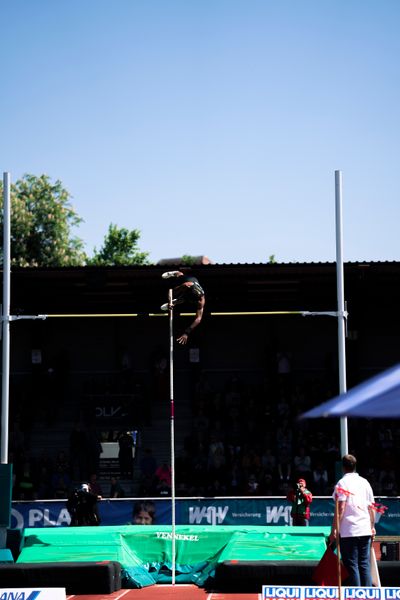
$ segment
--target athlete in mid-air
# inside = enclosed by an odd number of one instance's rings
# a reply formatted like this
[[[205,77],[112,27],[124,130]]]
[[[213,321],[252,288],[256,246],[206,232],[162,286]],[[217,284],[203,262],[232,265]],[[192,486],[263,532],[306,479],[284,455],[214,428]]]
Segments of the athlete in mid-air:
[[[170,271],[162,274],[162,278],[165,279],[176,278],[178,284],[173,289],[172,307],[185,303],[195,305],[195,320],[189,325],[181,336],[177,338],[178,343],[185,345],[192,330],[199,325],[202,319],[205,302],[205,295],[204,291],[196,277],[190,275],[186,275],[180,271]],[[169,303],[166,303],[161,306],[161,310],[167,311],[169,307]]]

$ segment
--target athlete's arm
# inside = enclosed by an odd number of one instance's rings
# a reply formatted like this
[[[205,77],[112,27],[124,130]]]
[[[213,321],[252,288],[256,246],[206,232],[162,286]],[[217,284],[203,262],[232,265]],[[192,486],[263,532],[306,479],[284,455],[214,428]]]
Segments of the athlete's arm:
[[[181,344],[183,345],[187,343],[188,337],[195,327],[199,325],[202,319],[204,310],[205,302],[205,296],[202,296],[199,300],[197,306],[196,312],[196,316],[193,322],[177,340]]]

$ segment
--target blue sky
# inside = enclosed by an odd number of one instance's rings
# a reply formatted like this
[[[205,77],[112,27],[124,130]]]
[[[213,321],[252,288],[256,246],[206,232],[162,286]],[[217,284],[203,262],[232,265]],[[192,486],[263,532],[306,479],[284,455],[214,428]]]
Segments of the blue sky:
[[[29,172],[61,180],[73,197],[72,204],[84,221],[75,233],[85,241],[88,254],[102,243],[110,223],[141,231],[140,249],[150,251],[150,259],[205,254],[216,262],[265,262],[272,253],[278,261],[335,261],[334,170],[344,172],[344,260],[400,260],[399,228],[400,218],[400,35],[400,2],[393,0],[2,0],[0,124],[1,128],[0,171],[10,171],[14,180]]]

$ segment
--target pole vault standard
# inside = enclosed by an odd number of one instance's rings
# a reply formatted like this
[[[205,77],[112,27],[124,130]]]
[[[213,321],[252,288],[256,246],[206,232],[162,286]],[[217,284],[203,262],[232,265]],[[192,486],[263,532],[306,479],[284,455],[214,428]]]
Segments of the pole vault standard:
[[[11,229],[10,224],[10,173],[4,173],[3,176],[3,295],[2,318],[2,397],[1,420],[1,464],[8,464],[9,413],[9,380],[10,358],[10,233]]]
[[[337,286],[337,307],[338,329],[338,351],[339,373],[339,389],[341,395],[347,391],[346,367],[346,350],[345,345],[347,312],[345,311],[344,290],[343,246],[343,242],[342,187],[342,173],[338,169],[335,173],[335,191],[336,225],[336,264]],[[340,422],[341,455],[343,456],[348,453],[348,434],[347,417],[341,417]]]

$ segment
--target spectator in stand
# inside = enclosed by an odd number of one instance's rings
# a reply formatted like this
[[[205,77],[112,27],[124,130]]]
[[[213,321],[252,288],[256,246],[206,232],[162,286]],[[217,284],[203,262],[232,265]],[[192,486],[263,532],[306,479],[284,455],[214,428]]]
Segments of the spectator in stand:
[[[58,452],[55,463],[57,467],[61,467],[64,472],[70,473],[70,466],[68,458],[66,452],[62,450]]]
[[[313,463],[319,460],[324,460],[324,464],[326,461],[326,450],[328,443],[326,434],[322,431],[317,431],[313,437],[311,445],[309,448],[309,452]]]
[[[239,411],[242,403],[242,384],[237,376],[233,376],[230,380],[227,385],[227,390],[225,394],[225,402],[226,408],[230,413],[230,409],[235,408]]]
[[[228,491],[229,495],[236,496],[240,494],[240,490],[242,486],[242,474],[238,459],[234,457],[228,478]]]
[[[162,465],[157,468],[155,474],[158,485],[159,484],[163,481],[164,481],[170,489],[171,485],[171,468],[164,462]]]
[[[328,475],[333,479],[334,472],[335,466],[341,458],[340,455],[340,449],[335,436],[331,436],[327,442],[326,447],[326,451],[324,455],[323,461],[328,472]],[[322,460],[320,455],[316,460]]]
[[[287,495],[287,498],[292,505],[291,514],[293,526],[305,526],[309,524],[310,514],[310,506],[312,502],[312,494],[306,487],[306,482],[303,478],[299,478],[295,486],[291,489]]]
[[[30,461],[26,460],[24,463],[20,474],[17,474],[16,483],[15,487],[16,491],[17,499],[22,500],[33,500],[35,496],[34,481],[33,470]]]
[[[227,491],[227,489],[225,485],[221,479],[220,478],[217,478],[213,479],[211,484],[207,487],[207,496],[213,497],[226,495]]]
[[[121,485],[117,477],[111,477],[110,482],[110,498],[124,498],[125,496],[125,491],[123,487]]]
[[[121,431],[118,436],[119,450],[119,454],[118,454],[120,469],[120,474],[122,478],[132,478],[133,472],[133,454],[134,442],[133,437],[131,431]]]
[[[380,472],[379,481],[379,485],[382,495],[387,496],[397,496],[397,488],[398,488],[396,479],[396,475],[394,470],[384,470]]]
[[[292,471],[291,458],[289,447],[282,446],[279,450],[277,465],[277,469],[278,475],[280,482],[289,482],[291,478]]]
[[[191,480],[193,474],[192,461],[188,451],[184,449],[176,458],[175,464],[176,482],[176,486],[180,488],[182,492],[189,489],[190,486],[189,483]],[[177,495],[191,495],[189,494],[183,493]]]
[[[289,398],[291,394],[291,385],[292,381],[291,370],[291,353],[285,350],[281,350],[277,352],[276,359],[278,379],[278,384],[286,398]]]
[[[218,446],[213,453],[209,454],[208,465],[208,471],[212,479],[219,478],[224,475],[226,464],[226,460],[225,456],[224,449]]]
[[[167,497],[171,495],[171,486],[166,479],[162,478],[159,482],[156,487],[156,491],[157,495],[165,497]]]
[[[16,457],[23,453],[25,446],[25,435],[21,429],[19,420],[15,420],[13,424],[9,437],[9,449],[13,452]]]
[[[176,488],[177,496],[180,497],[185,497],[192,496],[191,490],[188,487],[188,486],[187,482],[183,481],[179,481],[177,484]]]
[[[140,483],[138,491],[138,495],[139,497],[154,496],[156,493],[155,482],[154,478],[149,476],[144,476],[146,477],[143,477]]]
[[[276,458],[277,457],[273,456],[272,451],[270,447],[267,447],[261,457],[261,465],[264,471],[264,472],[270,474],[272,478],[273,477],[275,473],[277,464]]]
[[[89,478],[89,483],[90,491],[99,497],[101,500],[103,496],[103,492],[102,488],[97,479],[97,475],[96,473],[92,473]]]
[[[82,480],[88,476],[88,468],[87,459],[88,445],[87,436],[81,423],[82,422],[77,422],[74,427],[70,435],[69,444],[69,450],[71,475],[74,480]]]
[[[142,478],[148,477],[153,478],[155,474],[157,467],[157,463],[151,448],[145,448],[143,456],[140,461],[140,469]]]
[[[283,419],[276,432],[276,442],[278,453],[281,448],[285,448],[291,453],[292,449],[293,435],[292,428],[290,424],[288,419]]]
[[[93,424],[90,424],[87,429],[87,441],[88,463],[88,467],[89,473],[99,473],[99,468],[100,456],[102,452],[102,446],[99,437],[99,435]]]
[[[311,477],[311,460],[310,456],[306,452],[305,446],[300,446],[297,454],[295,455],[293,463],[294,463],[294,467],[295,475],[304,479]]]
[[[261,459],[259,455],[255,449],[251,445],[246,445],[243,452],[242,457],[241,464],[244,474],[248,476],[260,470],[261,463]]]
[[[379,427],[378,432],[379,445],[382,449],[387,450],[392,450],[393,446],[393,437],[392,430],[388,427],[384,425],[386,424],[381,423]]]
[[[202,406],[197,409],[197,413],[193,420],[193,426],[196,430],[200,429],[205,431],[209,429],[209,420],[206,415],[205,410]]]
[[[389,450],[385,450],[381,456],[379,463],[379,466],[381,470],[387,471],[391,471],[396,470],[397,466],[395,457],[391,451]]]
[[[169,372],[168,368],[169,364],[168,357],[168,352],[161,346],[157,346],[150,356],[150,372],[152,389],[151,390],[151,394],[155,402],[159,403],[167,400],[169,396]]]
[[[270,496],[274,495],[274,485],[273,478],[272,474],[267,472],[268,473],[265,473],[260,483],[259,491],[259,495],[266,496]]]
[[[49,470],[46,465],[39,465],[39,471],[37,481],[35,485],[36,490],[35,495],[35,499],[48,499],[53,497],[53,490],[51,484],[51,474]]]
[[[211,399],[207,407],[207,411],[209,416],[210,421],[212,424],[218,421],[224,421],[226,417],[226,412],[225,403],[223,397],[221,393],[214,393],[211,397]]]
[[[276,410],[279,420],[284,419],[288,419],[290,415],[291,410],[287,399],[283,393],[281,391],[281,395],[279,400],[276,406]]]
[[[255,474],[252,473],[248,478],[245,489],[244,490],[244,495],[249,496],[255,496],[260,495],[259,487],[259,483],[257,478]]]
[[[327,471],[324,467],[322,461],[318,461],[312,475],[313,481],[313,489],[315,495],[324,495],[327,493],[328,483],[328,475]]]
[[[56,468],[56,470],[52,477],[51,482],[53,493],[53,498],[58,499],[62,499],[67,498],[70,492],[71,482],[70,476],[63,468],[62,464],[59,464]]]
[[[132,520],[132,524],[139,525],[150,525],[154,524],[155,520],[155,506],[153,502],[146,500],[145,501],[135,502],[133,509]]]

